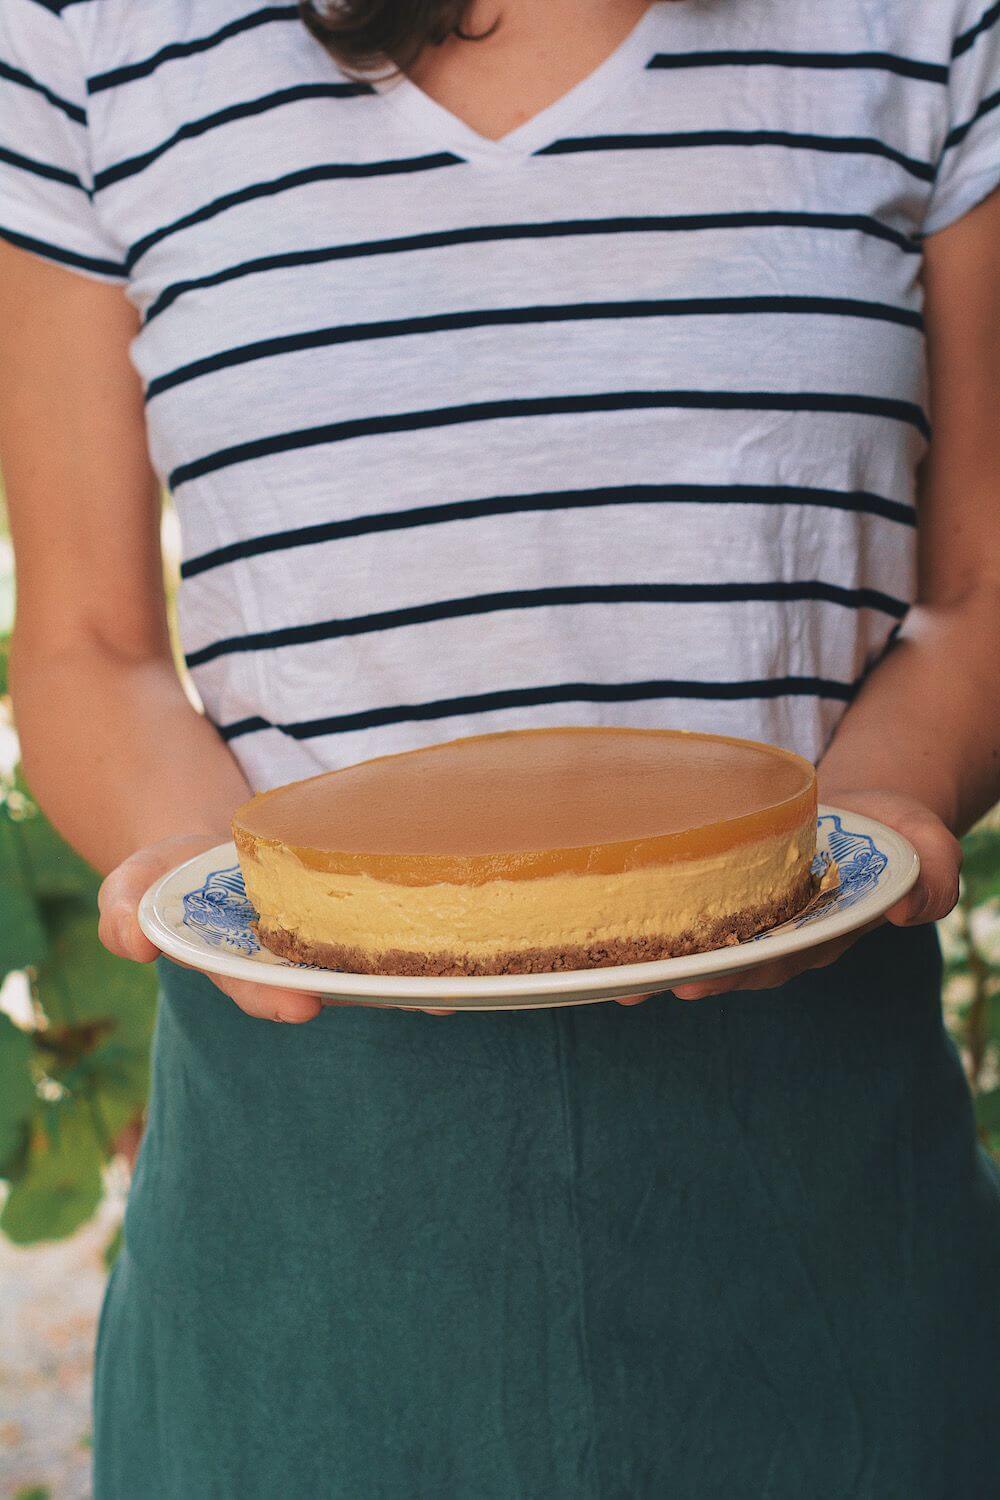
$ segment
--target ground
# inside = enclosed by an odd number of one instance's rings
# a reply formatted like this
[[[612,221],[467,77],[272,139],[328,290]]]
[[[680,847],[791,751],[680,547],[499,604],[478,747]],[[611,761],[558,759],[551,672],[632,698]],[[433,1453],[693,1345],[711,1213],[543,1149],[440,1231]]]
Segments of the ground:
[[[122,1193],[116,1188],[106,1198],[97,1217],[69,1240],[21,1249],[0,1236],[0,1498],[34,1500],[83,1500],[90,1495],[90,1386],[94,1337],[106,1275],[102,1253],[121,1217]]]

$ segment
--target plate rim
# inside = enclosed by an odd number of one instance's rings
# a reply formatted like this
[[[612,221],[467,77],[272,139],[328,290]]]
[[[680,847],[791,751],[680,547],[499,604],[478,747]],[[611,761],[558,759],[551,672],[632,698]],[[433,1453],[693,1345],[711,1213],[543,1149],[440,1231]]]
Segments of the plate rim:
[[[327,997],[348,997],[386,1005],[466,1002],[466,1009],[526,1008],[569,1003],[581,1004],[622,995],[669,989],[672,984],[718,977],[780,957],[786,957],[855,931],[881,916],[914,886],[921,866],[915,848],[903,834],[873,818],[823,802],[817,807],[817,819],[832,815],[849,822],[852,830],[880,841],[891,860],[885,879],[852,906],[798,928],[691,955],[616,966],[526,974],[482,976],[397,976],[348,973],[334,970],[265,964],[253,958],[197,946],[193,940],[181,938],[157,910],[167,890],[187,869],[214,857],[237,864],[234,842],[223,842],[186,859],[151,883],[139,901],[137,916],[140,928],[163,954],[211,975],[250,980],[276,988],[305,990]]]

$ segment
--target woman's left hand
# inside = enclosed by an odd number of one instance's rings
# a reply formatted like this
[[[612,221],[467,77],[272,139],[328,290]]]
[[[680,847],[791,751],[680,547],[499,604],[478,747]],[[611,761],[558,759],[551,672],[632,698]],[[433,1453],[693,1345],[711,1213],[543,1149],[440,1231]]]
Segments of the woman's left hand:
[[[736,990],[753,990],[776,987],[804,972],[833,964],[863,933],[886,921],[898,926],[911,926],[936,921],[947,915],[957,902],[962,850],[958,840],[936,814],[915,799],[896,793],[882,791],[837,793],[830,798],[839,806],[873,818],[900,832],[915,848],[920,858],[920,873],[915,886],[876,922],[849,935],[784,958],[765,963],[715,979],[674,986],[673,993],[683,1000],[696,1000]],[[634,1004],[650,997],[646,995],[624,999],[618,1003]]]

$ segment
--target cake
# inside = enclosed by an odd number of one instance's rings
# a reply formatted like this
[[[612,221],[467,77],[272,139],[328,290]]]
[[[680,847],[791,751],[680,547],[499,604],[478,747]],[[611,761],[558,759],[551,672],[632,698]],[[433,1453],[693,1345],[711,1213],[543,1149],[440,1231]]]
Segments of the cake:
[[[799,912],[814,892],[811,868],[816,846],[816,778],[810,762],[766,744],[719,736],[655,729],[568,727],[482,734],[374,759],[258,793],[235,812],[232,828],[246,890],[258,916],[255,928],[264,947],[289,959],[348,972],[440,976],[540,972],[640,962],[704,951],[744,939]]]

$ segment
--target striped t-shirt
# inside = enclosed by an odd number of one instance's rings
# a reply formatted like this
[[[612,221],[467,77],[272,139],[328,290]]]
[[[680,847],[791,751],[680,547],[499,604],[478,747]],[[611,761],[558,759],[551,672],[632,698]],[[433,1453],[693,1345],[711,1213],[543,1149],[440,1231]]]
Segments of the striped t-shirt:
[[[122,281],[144,320],[131,352],[146,387],[150,453],[176,499],[183,533],[182,642],[206,710],[258,788],[378,754],[496,728],[574,723],[680,726],[768,739],[816,758],[914,598],[915,472],[929,438],[921,312],[921,236],[954,221],[1000,182],[1000,4],[974,0],[688,0],[653,5],[627,40],[582,84],[497,143],[484,139],[407,81],[373,85],[346,77],[288,4],[241,0],[0,0],[0,226],[8,239],[85,273]]]

